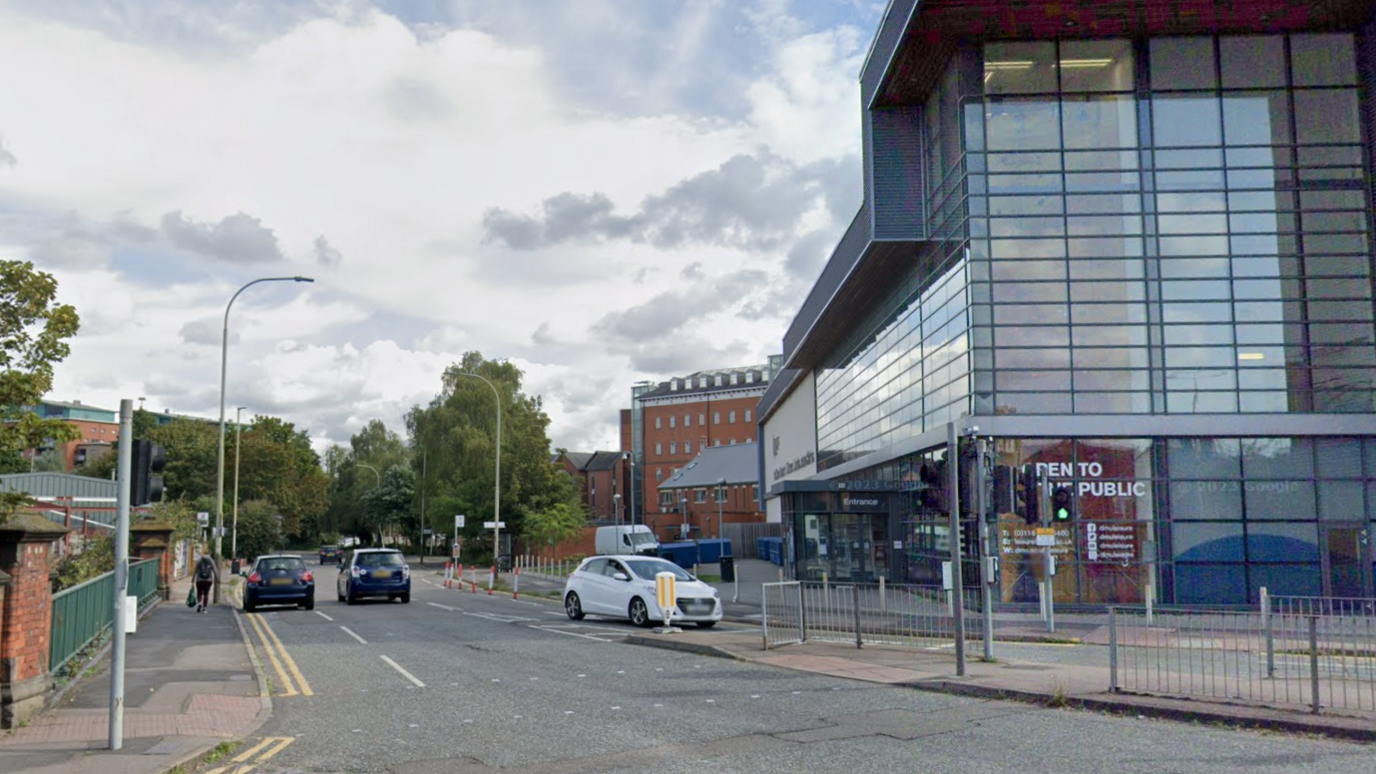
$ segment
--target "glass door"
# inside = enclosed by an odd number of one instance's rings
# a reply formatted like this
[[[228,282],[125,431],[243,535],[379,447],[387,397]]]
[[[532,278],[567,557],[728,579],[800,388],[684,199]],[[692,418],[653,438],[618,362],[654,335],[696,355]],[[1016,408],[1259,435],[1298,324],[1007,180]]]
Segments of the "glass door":
[[[861,583],[877,583],[874,532],[872,524],[874,516],[859,514],[832,514],[832,524],[834,539],[834,567],[837,580]]]
[[[1321,526],[1323,533],[1322,545],[1323,555],[1324,592],[1326,596],[1345,598],[1371,597],[1368,556],[1368,535],[1363,524],[1326,524]]]

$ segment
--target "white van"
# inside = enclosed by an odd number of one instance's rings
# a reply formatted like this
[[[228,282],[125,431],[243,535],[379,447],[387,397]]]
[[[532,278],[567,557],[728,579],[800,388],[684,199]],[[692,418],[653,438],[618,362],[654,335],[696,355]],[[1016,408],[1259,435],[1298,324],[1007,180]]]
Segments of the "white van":
[[[660,546],[651,529],[643,524],[631,525],[607,526],[596,528],[595,549],[598,555],[621,554],[658,555]]]

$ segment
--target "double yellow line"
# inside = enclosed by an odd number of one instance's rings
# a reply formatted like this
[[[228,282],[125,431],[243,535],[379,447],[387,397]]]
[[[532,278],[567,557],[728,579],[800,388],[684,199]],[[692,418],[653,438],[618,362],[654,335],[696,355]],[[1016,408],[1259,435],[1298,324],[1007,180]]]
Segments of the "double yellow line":
[[[266,737],[260,743],[231,759],[230,763],[234,766],[223,766],[206,771],[205,774],[224,774],[233,770],[231,774],[246,774],[273,757],[294,741],[294,737]]]
[[[280,640],[270,626],[258,615],[244,614],[244,617],[257,634],[263,650],[281,681],[283,690],[279,695],[287,697],[294,696],[313,696],[313,692],[308,683]]]

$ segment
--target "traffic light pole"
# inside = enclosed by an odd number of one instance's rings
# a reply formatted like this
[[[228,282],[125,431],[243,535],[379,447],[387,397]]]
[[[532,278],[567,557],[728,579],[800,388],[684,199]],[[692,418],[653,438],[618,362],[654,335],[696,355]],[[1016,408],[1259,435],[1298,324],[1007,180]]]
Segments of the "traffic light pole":
[[[125,600],[128,584],[128,548],[130,524],[130,492],[133,447],[134,443],[132,425],[132,399],[122,399],[120,406],[120,431],[117,464],[117,514],[114,547],[115,558],[114,575],[109,732],[109,749],[121,750],[123,741],[124,698],[124,679],[126,648],[126,621]]]
[[[1055,561],[1053,553],[1054,543],[1053,533],[1052,545],[1044,547],[1044,574],[1045,604],[1047,630],[1050,634],[1055,632],[1054,594],[1054,583]],[[1038,474],[1038,486],[1039,510],[1042,523],[1054,530],[1055,524],[1052,519],[1049,474],[1044,467]]]
[[[960,460],[958,431],[955,423],[948,424],[947,472],[950,496],[948,500],[952,581],[954,598],[953,602],[957,677],[963,677],[966,673],[965,628],[962,567],[960,541]]]
[[[993,639],[992,592],[993,584],[996,579],[993,570],[997,549],[990,537],[990,531],[987,516],[988,506],[985,483],[986,441],[982,439],[976,439],[976,481],[975,494],[977,506],[975,510],[977,515],[981,550],[981,568],[985,577],[981,577],[983,638],[983,659],[988,662],[993,660]]]

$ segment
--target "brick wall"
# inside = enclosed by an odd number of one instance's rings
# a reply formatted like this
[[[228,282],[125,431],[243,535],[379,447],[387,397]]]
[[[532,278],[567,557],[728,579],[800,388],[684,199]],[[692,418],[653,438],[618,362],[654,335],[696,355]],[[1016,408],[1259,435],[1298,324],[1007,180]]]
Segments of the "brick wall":
[[[13,554],[16,561],[2,568],[11,578],[3,603],[4,628],[0,632],[0,682],[7,683],[22,681],[47,674],[52,610],[48,559],[51,545],[44,543],[20,543]]]

